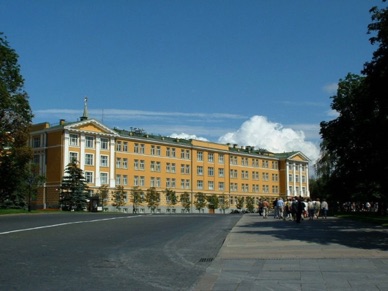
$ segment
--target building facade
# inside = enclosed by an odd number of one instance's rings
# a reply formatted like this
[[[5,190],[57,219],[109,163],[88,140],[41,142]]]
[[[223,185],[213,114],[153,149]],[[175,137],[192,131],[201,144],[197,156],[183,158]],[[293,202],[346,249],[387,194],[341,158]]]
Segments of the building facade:
[[[179,200],[180,194],[190,193],[191,212],[197,212],[194,206],[195,194],[201,192],[207,195],[215,194],[228,200],[229,211],[235,209],[238,198],[252,197],[256,204],[260,198],[273,199],[280,197],[300,196],[309,197],[309,186],[308,159],[302,152],[293,152],[277,154],[249,146],[242,147],[237,145],[224,144],[195,140],[180,139],[148,134],[138,129],[124,130],[108,127],[94,119],[90,119],[84,114],[80,121],[72,122],[61,121],[55,126],[45,123],[32,125],[30,133],[30,142],[34,155],[33,162],[39,165],[40,172],[47,180],[34,200],[36,208],[59,208],[59,190],[65,168],[74,158],[84,172],[91,196],[98,194],[101,186],[107,185],[110,196],[117,186],[122,186],[127,194],[126,203],[119,210],[125,212],[132,212],[131,189],[137,187],[145,191],[153,186],[160,194],[160,202],[156,212],[184,212],[183,208]],[[175,191],[179,202],[171,209],[165,195],[167,189]],[[103,210],[116,210],[111,195],[103,204]],[[138,211],[146,213],[150,211],[144,202]],[[206,208],[201,211],[207,212]]]

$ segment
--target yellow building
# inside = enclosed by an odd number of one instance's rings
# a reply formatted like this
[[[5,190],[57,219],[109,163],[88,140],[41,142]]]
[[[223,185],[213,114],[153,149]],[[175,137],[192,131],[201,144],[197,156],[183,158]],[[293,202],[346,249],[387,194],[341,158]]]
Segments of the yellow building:
[[[301,152],[282,153],[278,154],[248,146],[243,147],[235,145],[224,144],[195,140],[180,139],[148,134],[138,129],[127,130],[111,129],[95,119],[89,119],[86,112],[78,122],[67,122],[63,119],[55,126],[45,123],[32,125],[30,133],[30,142],[34,155],[34,162],[40,166],[40,174],[46,177],[46,182],[37,196],[35,203],[37,208],[59,208],[59,189],[66,165],[75,158],[84,172],[91,196],[96,195],[102,185],[107,185],[111,193],[118,185],[123,186],[127,194],[127,202],[119,211],[131,212],[133,206],[130,200],[131,189],[137,186],[144,191],[154,186],[161,196],[157,212],[183,212],[183,208],[179,201],[172,210],[168,206],[165,195],[166,188],[175,191],[178,197],[185,192],[190,193],[192,206],[191,211],[196,212],[193,202],[196,193],[201,192],[207,195],[224,195],[230,203],[229,211],[235,209],[238,197],[253,197],[256,204],[259,198],[269,198],[297,196],[309,197],[309,189],[308,158]],[[110,198],[104,205],[104,210],[116,210]],[[144,202],[139,212],[150,212]]]

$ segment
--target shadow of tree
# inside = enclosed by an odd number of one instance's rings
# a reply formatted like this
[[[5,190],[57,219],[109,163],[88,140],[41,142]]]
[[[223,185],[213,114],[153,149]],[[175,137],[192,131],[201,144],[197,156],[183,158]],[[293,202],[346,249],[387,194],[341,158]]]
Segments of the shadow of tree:
[[[244,233],[273,236],[278,239],[291,241],[296,240],[320,244],[323,245],[337,244],[353,248],[357,248],[367,250],[377,250],[388,251],[388,229],[386,228],[352,220],[335,218],[331,217],[327,219],[309,220],[305,220],[300,223],[292,221],[287,221],[272,219],[264,220],[259,216],[250,214],[248,215],[257,217],[257,222],[241,225],[236,228],[236,233]]]

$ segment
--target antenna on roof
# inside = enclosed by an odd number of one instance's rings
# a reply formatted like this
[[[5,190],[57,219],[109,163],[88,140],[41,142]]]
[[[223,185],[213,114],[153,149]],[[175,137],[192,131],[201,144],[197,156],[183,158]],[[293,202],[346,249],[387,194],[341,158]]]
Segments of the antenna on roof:
[[[84,107],[83,116],[81,117],[81,121],[89,119],[88,118],[88,110],[87,105],[88,97],[85,97],[84,100]]]

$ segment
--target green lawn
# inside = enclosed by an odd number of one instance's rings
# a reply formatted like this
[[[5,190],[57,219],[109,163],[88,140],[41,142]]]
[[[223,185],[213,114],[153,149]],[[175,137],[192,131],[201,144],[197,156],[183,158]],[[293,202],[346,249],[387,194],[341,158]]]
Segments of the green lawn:
[[[388,216],[382,216],[375,213],[361,212],[359,213],[340,213],[335,215],[336,217],[349,219],[361,221],[371,223],[385,227],[388,227]]]
[[[45,210],[31,210],[31,212],[27,212],[29,211],[25,209],[0,209],[0,215],[11,214],[25,214],[32,213],[30,214],[37,213],[53,213],[58,212],[60,211],[56,209],[54,210],[49,209]]]

